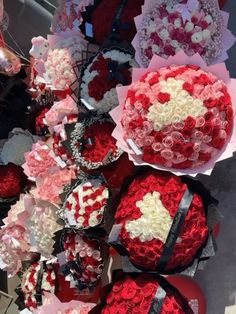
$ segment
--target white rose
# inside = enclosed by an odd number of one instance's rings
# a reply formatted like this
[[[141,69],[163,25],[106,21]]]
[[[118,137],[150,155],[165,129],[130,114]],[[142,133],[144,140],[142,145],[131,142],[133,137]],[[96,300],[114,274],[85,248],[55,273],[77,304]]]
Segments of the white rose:
[[[181,21],[178,17],[176,20],[175,18],[174,24],[175,28],[179,28],[181,25]]]
[[[194,44],[195,43],[200,43],[203,39],[203,33],[201,32],[197,32],[195,33],[191,36],[191,39]]]
[[[167,5],[166,8],[166,9],[170,14],[173,10],[173,6],[171,5]]]
[[[164,40],[166,40],[169,36],[169,32],[165,29],[161,30],[161,32],[159,34],[160,38]]]
[[[208,29],[204,29],[206,30],[203,30],[202,35],[203,35],[203,39],[205,40],[209,40],[211,36],[211,34],[209,30]]]
[[[160,50],[158,46],[157,45],[153,45],[152,48],[153,53],[158,53]]]
[[[211,24],[213,21],[212,17],[210,16],[212,15],[208,15],[203,19],[209,24]]]
[[[172,47],[177,48],[178,46],[178,41],[174,40],[170,40],[172,41],[170,43]]]
[[[194,28],[194,24],[190,22],[187,22],[185,26],[185,30],[188,32],[192,31]]]
[[[168,24],[168,18],[166,17],[165,16],[162,20],[162,22],[164,25]]]

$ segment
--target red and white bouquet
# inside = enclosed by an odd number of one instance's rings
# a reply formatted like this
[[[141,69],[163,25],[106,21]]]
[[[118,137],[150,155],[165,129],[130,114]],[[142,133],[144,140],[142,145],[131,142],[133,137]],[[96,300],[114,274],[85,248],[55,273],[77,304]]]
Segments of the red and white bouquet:
[[[131,83],[131,69],[137,65],[131,53],[119,48],[113,48],[99,52],[83,69],[81,77],[80,96],[82,100],[88,103],[92,111],[95,111],[99,114],[105,113],[117,106],[118,102],[116,90],[116,86],[126,85]]]
[[[168,168],[173,171],[177,169],[184,173],[210,172],[216,161],[229,157],[234,149],[234,137],[232,133],[234,129],[234,107],[235,103],[234,80],[230,79],[223,64],[207,67],[199,56],[188,57],[181,52],[165,61],[159,57],[155,56],[148,69],[136,69],[133,78],[133,82],[129,87],[117,89],[120,96],[120,106],[114,109],[111,114],[117,125],[113,134],[118,141],[118,146],[124,149],[137,164],[147,163],[155,167]]]
[[[71,230],[66,230],[62,237],[62,245],[63,245],[66,262],[61,268],[67,280],[71,282],[71,284],[77,287],[81,293],[85,293],[95,286],[101,277],[103,269],[103,260],[101,252],[101,246],[99,240],[95,239],[90,239],[85,235],[81,233],[76,233]]]
[[[188,185],[181,181],[181,178],[166,172],[152,171],[134,178],[127,190],[121,198],[115,216],[115,224],[121,225],[118,240],[127,252],[130,261],[138,267],[148,270],[154,270],[162,272],[174,270],[183,267],[188,266],[194,261],[196,254],[205,244],[209,233],[207,223],[204,205],[203,201],[200,195],[195,192],[191,192],[191,196],[188,195],[189,192]]]
[[[109,197],[109,191],[104,181],[99,177],[85,177],[73,184],[70,190],[67,194],[64,203],[63,208],[60,210],[61,214],[61,218],[65,221],[66,227],[72,227],[78,229],[85,229],[98,226],[103,222],[105,208]]]
[[[136,59],[141,66],[148,66],[152,56],[156,54],[167,59],[170,55],[174,55],[182,49],[189,57],[198,52],[206,62],[208,64],[224,61],[228,56],[226,52],[235,43],[235,38],[227,28],[229,14],[219,10],[218,1],[212,0],[208,1],[200,0],[184,0],[180,1],[172,0],[162,1],[164,0],[153,1],[146,0],[142,10],[142,14],[135,18],[137,33],[133,41],[133,44],[136,50]]]

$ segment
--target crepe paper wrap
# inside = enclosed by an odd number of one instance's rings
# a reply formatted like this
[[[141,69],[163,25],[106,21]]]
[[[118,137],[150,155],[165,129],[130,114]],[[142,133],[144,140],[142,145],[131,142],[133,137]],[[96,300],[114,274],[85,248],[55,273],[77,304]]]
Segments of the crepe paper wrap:
[[[32,258],[32,253],[29,252],[29,240],[25,229],[21,226],[14,223],[10,223],[6,226],[1,227],[0,232],[0,269],[7,271],[9,277],[15,276],[22,266],[22,261],[28,260]]]
[[[218,220],[217,211],[214,207],[218,203],[204,187],[200,182],[184,177],[179,178],[170,173],[144,169],[133,178],[129,178],[129,184],[126,183],[123,188],[123,194],[120,199],[115,216],[115,223],[109,237],[108,241],[123,257],[123,265],[124,271],[139,271],[139,269],[146,271],[154,271],[160,273],[169,273],[184,272],[192,277],[198,267],[200,267],[201,262],[215,254],[215,246],[214,239],[212,235],[213,227]]]
[[[45,119],[48,126],[52,128],[53,127],[61,123],[65,117],[67,117],[71,115],[78,115],[78,110],[77,105],[73,99],[68,95],[67,94],[66,98],[59,101],[56,101],[50,109],[45,115]]]
[[[233,123],[236,99],[235,86],[235,80],[230,78],[224,63],[208,67],[198,54],[190,58],[182,51],[166,60],[157,56],[153,57],[148,69],[133,69],[133,85],[117,88],[118,96],[120,105],[109,113],[117,125],[112,135],[116,138],[118,146],[129,154],[129,158],[137,165],[149,165],[158,169],[168,170],[180,174],[188,174],[195,177],[198,173],[210,174],[216,162],[231,157],[235,148],[235,123]],[[192,156],[188,157],[173,151],[172,146],[178,142],[191,148],[188,152]],[[132,150],[126,141],[128,135],[137,149]],[[125,133],[123,125],[126,125],[126,130],[130,130],[129,118],[134,131]],[[159,125],[160,113],[156,114],[156,110],[162,112],[162,121]],[[136,135],[135,128],[139,139],[135,141]],[[200,138],[195,136],[198,130]],[[149,157],[145,158],[146,149]],[[173,86],[177,88],[175,94]],[[168,141],[171,133],[171,142]],[[167,155],[164,146],[167,146]],[[168,69],[172,64],[176,65]],[[212,79],[216,83],[210,83]],[[154,96],[154,90],[158,91]],[[206,129],[210,123],[210,129]],[[187,133],[181,134],[187,129]],[[159,137],[160,133],[164,141]],[[172,87],[168,88],[169,82]],[[139,90],[136,95],[137,86]],[[177,102],[179,96],[181,101]],[[139,100],[135,101],[137,96]]]
[[[23,226],[26,230],[29,238],[30,248],[30,252],[41,253],[41,258],[49,260],[53,257],[52,253],[53,253],[54,240],[53,239],[55,233],[64,227],[58,223],[57,214],[58,208],[54,205],[48,202],[32,198],[28,195],[24,197],[24,210],[18,214],[18,223]]]
[[[102,114],[108,112],[118,105],[118,101],[115,87],[130,84],[132,74],[131,69],[137,65],[133,57],[132,52],[114,46],[114,47],[100,51],[96,56],[92,57],[82,70],[81,76],[80,95],[81,101],[87,108],[89,110],[98,114]]]
[[[18,306],[20,310],[25,309],[23,308],[28,308],[33,311],[36,308],[42,304],[42,296],[44,291],[54,293],[56,288],[56,275],[54,270],[53,265],[45,262],[41,263],[42,262],[32,262],[27,269],[23,271],[23,275],[21,281],[20,287],[16,289],[16,293],[18,294],[18,298],[15,302]]]
[[[42,38],[39,42],[33,43],[33,47],[30,52],[35,57],[34,68],[37,72],[36,83],[45,83],[47,88],[53,91],[65,91],[69,90],[70,86],[75,80],[75,75],[73,70],[73,66],[82,59],[82,51],[86,50],[87,44],[83,37],[82,33],[79,31],[69,31],[54,35],[48,35],[46,42],[43,46],[42,43]],[[47,50],[44,52],[45,45],[47,45]],[[39,53],[38,51],[44,51]]]
[[[50,313],[57,314],[88,314],[90,311],[96,304],[90,303],[86,303],[78,301],[73,300],[69,302],[65,303],[60,301],[54,294],[46,292],[44,292],[44,294],[42,298],[42,306],[41,306],[33,311],[33,314],[46,314]]]
[[[66,31],[71,30],[78,30],[82,20],[81,11],[84,11],[86,6],[93,4],[93,0],[72,0],[68,1],[64,0],[58,0],[58,6],[54,14],[51,27],[51,31],[55,34]]]
[[[50,173],[48,173],[44,176],[41,178],[37,178],[36,181],[36,188],[31,190],[31,194],[36,198],[38,198],[49,202],[56,205],[56,204],[60,204],[60,200],[59,196],[63,191],[63,189],[66,184],[70,184],[71,180],[75,178],[76,176],[76,172],[75,168],[69,168],[71,169],[64,168],[66,169],[58,169],[54,172]]]
[[[59,216],[63,219],[65,223],[65,227],[85,230],[89,228],[93,228],[99,226],[103,222],[104,218],[105,211],[107,206],[109,195],[109,191],[104,180],[103,176],[93,175],[82,175],[81,173],[73,183],[65,189],[68,191],[61,195],[61,198],[63,202],[63,206],[59,211]]]
[[[213,64],[225,61],[228,57],[227,51],[232,47],[235,41],[235,37],[227,28],[229,18],[229,14],[219,9],[218,1],[214,0],[207,1],[201,0],[185,0],[180,2],[175,0],[169,0],[165,1],[161,0],[156,1],[152,0],[146,0],[142,10],[142,14],[135,18],[137,33],[132,43],[136,51],[135,57],[140,66],[148,66],[151,59],[155,54],[167,59],[170,55],[174,55],[181,50],[184,50],[187,55],[191,56],[196,53],[200,54],[207,64]]]
[[[65,125],[66,136],[67,138],[63,143],[63,145],[67,151],[69,151],[76,163],[77,163],[82,167],[89,169],[96,169],[102,166],[107,165],[115,161],[120,157],[122,153],[121,149],[117,148],[115,139],[111,135],[114,128],[113,122],[108,118],[100,116],[96,117],[86,114],[82,114],[78,116],[78,122],[74,124]]]
[[[148,274],[144,273],[140,274],[130,274],[118,272],[112,277],[115,277],[112,284],[104,287],[101,296],[101,303],[92,309],[90,313],[93,314],[99,314],[118,313],[119,308],[119,313],[126,314],[129,310],[132,314],[136,313],[161,314],[171,313],[176,314],[193,314],[193,312],[188,304],[187,300],[175,287],[170,284],[162,277],[152,274]]]
[[[94,43],[101,45],[107,38],[112,37],[121,40],[125,40],[129,42],[132,40],[135,34],[135,26],[133,20],[133,18],[141,12],[141,7],[145,1],[141,0],[136,0],[135,3],[130,0],[113,0],[109,2],[102,0],[95,0],[93,5],[87,6],[85,12],[82,12],[82,16],[83,20],[80,28],[85,35],[87,40]],[[106,23],[102,23],[105,19]]]
[[[104,265],[103,266],[104,261],[103,252],[101,252],[101,244],[99,240],[95,238],[91,238],[87,236],[83,233],[75,232],[69,229],[65,229],[61,234],[61,238],[60,240],[62,252],[57,255],[58,260],[61,267],[61,271],[64,275],[65,279],[71,283],[70,287],[75,287],[78,289],[78,293],[83,294],[87,294],[91,292],[97,284],[101,277]]]
[[[9,133],[9,137],[8,139],[3,146],[1,153],[1,159],[4,164],[13,163],[20,166],[24,163],[24,153],[30,150],[32,146],[32,145],[37,138],[34,137],[28,130],[24,130],[19,128],[15,128]]]

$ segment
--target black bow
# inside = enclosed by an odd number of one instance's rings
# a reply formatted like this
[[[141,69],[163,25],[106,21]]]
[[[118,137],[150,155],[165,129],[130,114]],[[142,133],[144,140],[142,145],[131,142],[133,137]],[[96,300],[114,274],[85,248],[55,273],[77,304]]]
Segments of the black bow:
[[[127,85],[128,83],[127,79],[126,78],[122,73],[121,70],[127,68],[129,68],[129,62],[124,63],[120,64],[116,61],[110,60],[108,64],[109,73],[108,74],[108,79],[111,80],[115,79],[123,85]]]

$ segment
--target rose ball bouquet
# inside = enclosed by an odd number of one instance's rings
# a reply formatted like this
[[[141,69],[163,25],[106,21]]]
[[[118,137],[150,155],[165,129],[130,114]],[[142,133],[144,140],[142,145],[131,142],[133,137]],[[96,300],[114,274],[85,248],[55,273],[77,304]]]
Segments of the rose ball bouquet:
[[[102,274],[104,265],[103,258],[101,250],[101,245],[99,240],[90,238],[82,233],[77,233],[70,229],[66,229],[62,234],[61,241],[63,251],[60,255],[63,253],[65,262],[61,263],[61,269],[67,281],[69,281],[72,287],[77,287],[78,293],[83,294],[89,294],[97,284]]]
[[[117,106],[118,102],[115,86],[127,85],[131,83],[131,75],[132,77],[131,69],[137,65],[133,58],[132,53],[118,48],[112,48],[101,51],[93,58],[90,61],[83,69],[81,75],[80,97],[85,104],[88,103],[89,107],[92,111],[96,111],[96,113],[100,114],[108,112],[116,106]]]
[[[108,201],[109,195],[109,191],[104,180],[101,176],[92,176],[84,175],[80,174],[78,178],[66,189],[69,190],[63,198],[64,203],[62,209],[60,209],[60,216],[65,222],[66,227],[70,227],[78,229],[85,229],[92,228],[98,226],[102,223],[104,218],[104,214]]]
[[[235,94],[234,89],[235,79],[230,79],[224,64],[207,67],[199,55],[187,57],[182,51],[175,56],[165,60],[157,56],[154,57],[148,69],[134,69],[133,82],[130,86],[118,88],[120,106],[114,109],[111,114],[117,126],[113,133],[119,147],[128,152],[131,160],[138,164],[147,164],[164,169],[195,175],[200,172],[209,174],[217,161],[230,157],[235,149],[234,136],[235,129],[234,121]]]
[[[135,35],[135,27],[134,23],[133,18],[141,13],[141,7],[145,1],[141,0],[136,0],[135,3],[131,0],[119,1],[121,0],[112,0],[108,2],[104,0],[95,0],[93,5],[87,6],[82,14],[83,21],[80,27],[82,31],[86,36],[86,39],[99,45],[103,44],[103,43],[112,33],[117,37],[122,40],[131,41]]]
[[[100,167],[105,166],[117,160],[122,154],[122,150],[116,146],[116,140],[112,137],[112,133],[115,127],[111,119],[102,117],[94,117],[90,115],[84,114],[78,116],[78,122],[74,124],[65,125],[66,136],[67,140],[63,142],[64,147],[71,153],[71,155],[77,164],[86,169],[96,169]]]
[[[118,237],[112,241],[110,233],[109,242],[113,242],[115,248],[123,249],[122,255],[127,255],[130,262],[138,268],[155,271],[162,273],[169,272],[177,272],[185,270],[198,260],[200,261],[203,248],[208,246],[208,241],[211,237],[212,226],[208,225],[206,217],[209,204],[206,204],[206,199],[209,199],[205,191],[203,195],[201,184],[194,181],[187,181],[182,178],[166,172],[162,172],[154,170],[150,170],[136,177],[130,183],[121,197],[115,216],[115,223],[119,228]]]
[[[133,41],[133,45],[136,50],[136,59],[140,65],[147,66],[151,60],[152,56],[156,54],[167,59],[169,55],[174,55],[182,49],[189,56],[199,53],[208,65],[224,60],[228,58],[226,51],[234,44],[235,38],[227,28],[229,14],[220,10],[217,0],[203,1],[205,0],[184,0],[180,1],[172,0],[162,1],[164,0],[152,1],[146,0],[142,10],[142,14],[135,18],[137,33]]]
[[[91,310],[91,314],[116,314],[120,313],[124,314],[128,313],[132,314],[141,313],[156,313],[165,314],[169,313],[174,314],[193,314],[193,312],[184,296],[182,296],[178,290],[167,282],[165,279],[152,274],[141,273],[131,274],[122,273],[117,275],[112,284],[107,287],[107,291],[102,296],[102,302]]]

